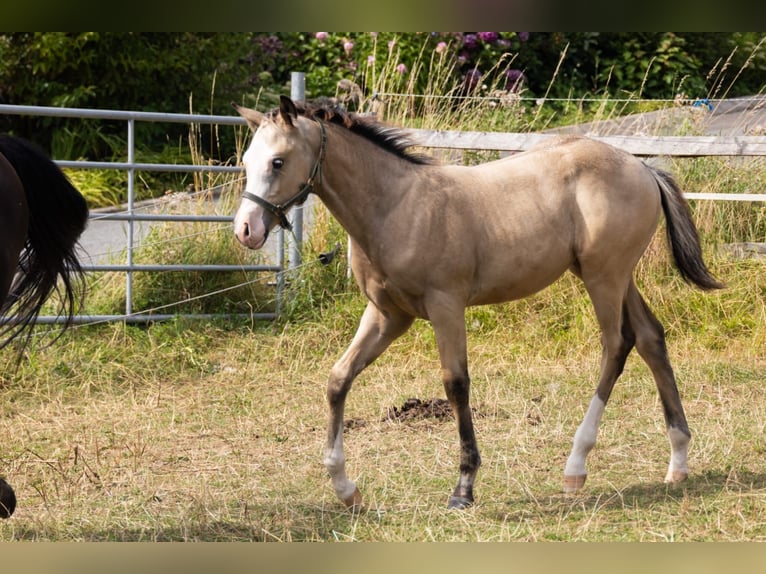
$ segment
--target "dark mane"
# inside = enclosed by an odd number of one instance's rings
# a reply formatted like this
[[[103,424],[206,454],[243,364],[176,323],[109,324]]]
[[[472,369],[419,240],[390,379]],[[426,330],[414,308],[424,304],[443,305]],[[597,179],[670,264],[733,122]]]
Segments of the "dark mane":
[[[404,129],[385,125],[371,117],[349,112],[328,99],[321,99],[312,102],[302,103],[295,102],[299,114],[312,119],[317,119],[343,127],[356,134],[361,136],[389,152],[411,163],[421,165],[430,165],[436,163],[433,157],[423,154],[407,151],[413,144]],[[276,110],[272,114],[277,114]]]

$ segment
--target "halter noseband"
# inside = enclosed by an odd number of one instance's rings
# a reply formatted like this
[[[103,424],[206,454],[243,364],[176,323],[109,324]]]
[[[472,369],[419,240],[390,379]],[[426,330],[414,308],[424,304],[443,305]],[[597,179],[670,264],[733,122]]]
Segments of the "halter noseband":
[[[320,130],[320,147],[319,154],[307,180],[299,189],[298,193],[287,201],[281,204],[274,204],[263,198],[246,191],[242,193],[242,197],[253,201],[277,218],[281,227],[292,232],[292,226],[286,215],[290,208],[297,204],[302,204],[314,189],[315,180],[318,179],[321,183],[321,165],[325,157],[326,145],[326,134],[324,125],[322,121],[317,119]]]

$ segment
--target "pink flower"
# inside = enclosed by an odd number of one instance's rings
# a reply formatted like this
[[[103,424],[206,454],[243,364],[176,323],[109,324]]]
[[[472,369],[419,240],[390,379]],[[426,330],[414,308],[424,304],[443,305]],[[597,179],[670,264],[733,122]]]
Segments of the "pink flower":
[[[375,59],[374,55],[368,55],[367,60],[368,65],[372,65],[375,63]]]
[[[316,32],[315,34],[315,38],[319,41],[321,42],[325,41],[328,37],[328,33],[326,32]]]
[[[442,53],[446,51],[447,47],[447,46],[446,42],[442,41],[437,44],[435,51],[438,53]]]
[[[388,45],[388,47],[389,51],[393,50],[394,46],[395,48],[396,40],[390,40],[387,45]]]
[[[350,55],[351,51],[353,50],[354,44],[353,42],[346,40],[343,44],[343,48],[346,54],[346,55]]]
[[[399,63],[396,67],[396,71],[401,74],[405,74],[407,72],[407,68],[405,64],[403,63]]]

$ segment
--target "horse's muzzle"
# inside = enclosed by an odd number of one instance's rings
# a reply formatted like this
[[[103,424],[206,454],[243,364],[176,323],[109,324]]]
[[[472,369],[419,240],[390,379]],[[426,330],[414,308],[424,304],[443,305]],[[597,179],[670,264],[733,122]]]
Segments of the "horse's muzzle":
[[[259,219],[257,225],[252,225],[247,221],[238,222],[235,226],[235,235],[240,243],[247,248],[255,250],[260,249],[265,243],[269,234],[268,227],[267,229]]]

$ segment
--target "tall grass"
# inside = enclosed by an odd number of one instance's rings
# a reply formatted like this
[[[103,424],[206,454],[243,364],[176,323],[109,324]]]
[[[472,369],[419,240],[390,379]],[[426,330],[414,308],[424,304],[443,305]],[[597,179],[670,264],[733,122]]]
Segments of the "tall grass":
[[[454,129],[457,124],[464,130],[524,131],[525,115],[520,96],[523,91],[521,84],[507,90],[505,72],[511,68],[514,60],[513,55],[505,54],[498,62],[487,63],[488,69],[482,76],[482,81],[474,83],[456,82],[454,72],[458,65],[457,56],[449,51],[427,53],[423,49],[404,74],[396,70],[401,60],[397,48],[389,48],[387,56],[380,69],[368,65],[365,82],[369,89],[367,95],[360,95],[359,108],[364,113],[373,113],[381,120],[392,124],[429,129]],[[417,80],[424,72],[427,78],[426,89],[420,93],[416,89]]]

